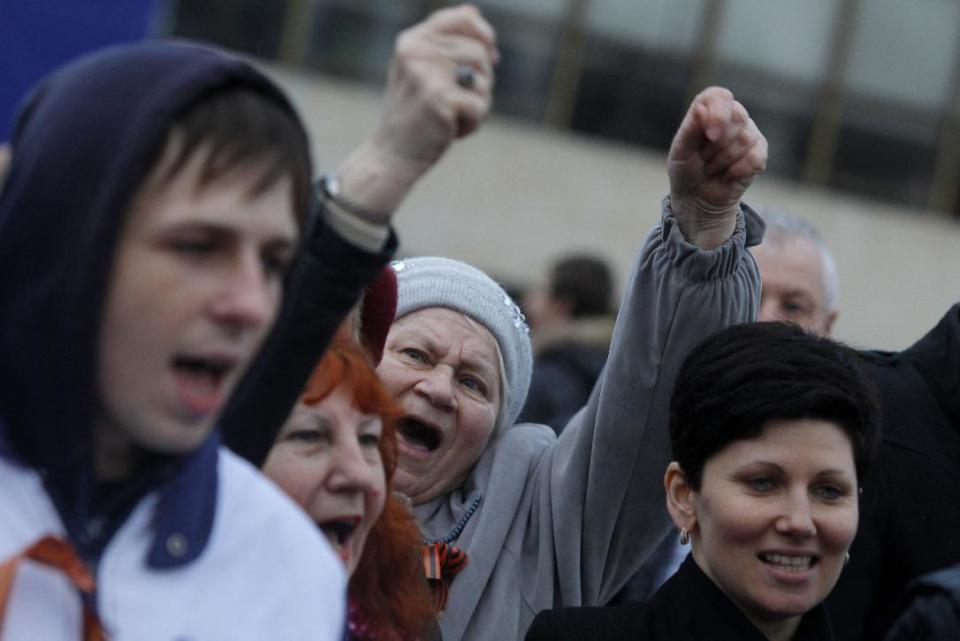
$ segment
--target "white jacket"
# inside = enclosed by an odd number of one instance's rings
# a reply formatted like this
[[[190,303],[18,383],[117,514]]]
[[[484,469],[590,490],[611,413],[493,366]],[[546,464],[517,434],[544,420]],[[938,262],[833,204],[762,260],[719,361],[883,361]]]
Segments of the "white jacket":
[[[343,566],[303,512],[248,464],[221,447],[218,455],[215,512],[210,535],[199,557],[178,567],[159,569],[146,562],[157,531],[153,525],[159,493],[155,490],[141,501],[106,546],[96,570],[98,613],[112,641],[263,641],[271,640],[340,641],[343,637],[346,588]],[[81,638],[82,605],[77,591],[60,572],[25,560],[16,576],[0,640],[77,641]],[[31,468],[0,456],[0,561],[10,558],[46,534],[64,536],[63,524],[38,475]]]

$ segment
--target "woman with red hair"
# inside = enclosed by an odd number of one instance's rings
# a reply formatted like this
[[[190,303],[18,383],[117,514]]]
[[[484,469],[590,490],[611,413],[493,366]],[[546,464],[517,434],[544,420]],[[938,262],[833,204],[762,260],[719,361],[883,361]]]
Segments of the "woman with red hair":
[[[262,470],[302,507],[322,531],[345,564],[349,577],[349,637],[357,640],[404,641],[427,638],[434,616],[431,594],[423,574],[420,551],[422,539],[405,503],[390,494],[396,463],[395,419],[400,414],[377,378],[366,356],[352,344],[341,341],[329,349],[316,367],[297,404],[281,430]]]

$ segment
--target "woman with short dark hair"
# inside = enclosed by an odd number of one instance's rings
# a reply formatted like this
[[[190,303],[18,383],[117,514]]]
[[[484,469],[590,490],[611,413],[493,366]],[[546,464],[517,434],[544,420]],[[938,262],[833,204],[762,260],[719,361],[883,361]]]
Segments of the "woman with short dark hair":
[[[709,639],[822,641],[834,638],[826,611],[821,604],[838,579],[857,528],[859,487],[874,455],[877,433],[875,396],[853,350],[785,323],[757,323],[732,327],[716,333],[692,352],[680,371],[671,401],[671,442],[673,457],[664,477],[668,509],[684,543],[690,543],[693,550],[676,574],[646,603],[612,608],[577,608],[540,613],[528,633],[528,641],[546,639]]]

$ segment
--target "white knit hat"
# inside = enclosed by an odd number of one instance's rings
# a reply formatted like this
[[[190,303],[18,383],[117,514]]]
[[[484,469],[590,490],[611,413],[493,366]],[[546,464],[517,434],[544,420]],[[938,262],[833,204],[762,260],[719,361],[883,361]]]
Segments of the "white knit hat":
[[[392,266],[396,273],[398,286],[397,318],[422,309],[440,307],[457,311],[486,327],[497,341],[504,363],[506,386],[501,423],[497,427],[512,425],[521,411],[528,392],[532,370],[532,354],[528,326],[519,308],[505,291],[485,273],[463,262],[441,257],[419,257],[394,262]]]

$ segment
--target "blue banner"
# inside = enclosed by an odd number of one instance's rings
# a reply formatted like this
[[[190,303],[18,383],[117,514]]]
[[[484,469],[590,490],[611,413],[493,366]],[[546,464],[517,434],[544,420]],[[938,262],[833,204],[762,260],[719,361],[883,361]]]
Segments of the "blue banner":
[[[49,71],[82,54],[110,44],[139,40],[153,31],[165,8],[165,0],[0,0],[0,142],[9,140],[12,121],[19,103],[32,86]]]

